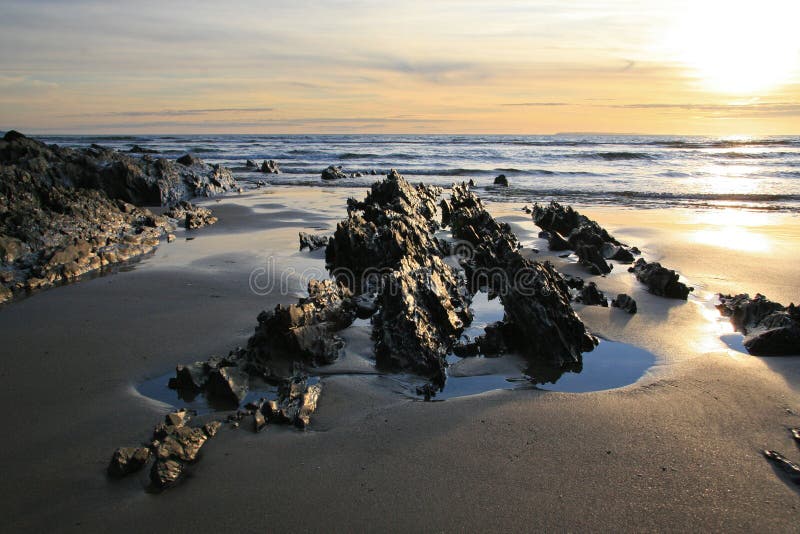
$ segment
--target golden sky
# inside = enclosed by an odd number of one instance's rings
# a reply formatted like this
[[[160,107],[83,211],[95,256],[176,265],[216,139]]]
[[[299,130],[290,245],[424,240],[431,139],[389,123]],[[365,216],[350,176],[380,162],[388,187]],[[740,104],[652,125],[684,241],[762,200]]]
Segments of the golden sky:
[[[0,130],[13,128],[32,133],[521,133],[593,132],[733,135],[800,134],[800,4],[797,0],[725,1],[480,1],[350,1],[139,2],[4,0],[0,5]]]

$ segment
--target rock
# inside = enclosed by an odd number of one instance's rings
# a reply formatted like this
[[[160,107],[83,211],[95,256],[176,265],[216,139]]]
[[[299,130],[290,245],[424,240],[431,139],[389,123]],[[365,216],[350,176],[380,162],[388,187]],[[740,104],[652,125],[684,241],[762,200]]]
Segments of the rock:
[[[612,306],[619,308],[625,311],[630,314],[637,314],[637,305],[635,300],[631,297],[626,294],[619,294],[616,299],[612,300]]]
[[[175,234],[170,233],[168,234],[167,235],[167,239],[168,243],[171,243],[175,241],[176,239],[176,238]]]
[[[329,280],[322,281],[310,280],[308,287],[309,297],[299,299],[298,304],[286,306],[278,305],[272,312],[262,312],[258,317],[258,324],[254,334],[248,342],[246,358],[251,366],[274,371],[277,366],[291,367],[291,362],[298,361],[318,365],[331,363],[337,358],[344,343],[335,333],[349,326],[355,318],[354,307],[350,290]]]
[[[343,171],[341,166],[331,165],[322,171],[321,178],[324,180],[334,180],[338,179],[347,178],[347,174]]]
[[[191,414],[185,409],[181,409],[170,413],[165,416],[165,424],[176,427],[180,427],[184,426],[189,422],[191,418]]]
[[[205,424],[204,424],[202,428],[204,433],[210,438],[215,436],[218,432],[221,427],[221,423],[218,421],[211,421]]]
[[[631,263],[633,259],[632,249],[619,242],[596,222],[574,210],[569,206],[565,207],[556,202],[551,202],[549,206],[534,205],[532,216],[535,224],[549,233],[550,250],[557,251],[571,249],[576,251],[582,264],[593,274],[605,274],[611,271],[611,266],[606,263],[605,259],[612,259],[625,263]]]
[[[800,485],[800,466],[789,460],[779,452],[772,450],[764,450],[763,453],[767,459],[787,474],[790,480],[796,484]]]
[[[261,172],[271,174],[280,174],[281,172],[278,163],[273,160],[263,160],[261,167]]]
[[[253,415],[253,428],[256,433],[260,432],[267,424],[266,419],[263,414],[260,410],[256,410]]]
[[[563,277],[568,287],[572,289],[577,289],[579,290],[583,288],[585,283],[583,279],[579,277],[570,275],[568,274],[564,274]]]
[[[195,157],[190,154],[186,154],[175,161],[182,165],[189,167],[200,165],[203,163],[201,159]]]
[[[508,187],[509,184],[507,179],[505,175],[503,174],[499,174],[494,180],[494,185],[498,185]]]
[[[599,290],[594,282],[588,282],[581,290],[576,300],[586,305],[593,305],[605,307],[608,307],[608,302],[602,291]]]
[[[356,311],[356,316],[361,319],[366,319],[371,317],[377,310],[378,306],[377,297],[379,296],[374,292],[372,293],[363,293],[353,299]]]
[[[279,384],[278,400],[265,402],[262,408],[263,413],[269,421],[281,424],[292,424],[300,428],[306,428],[310,423],[310,416],[315,412],[322,389],[322,384],[307,385],[307,377],[300,375],[295,375]]]
[[[648,289],[651,293],[668,298],[687,300],[689,293],[694,290],[679,281],[679,276],[675,271],[664,268],[659,262],[648,263],[641,258],[628,270],[634,273],[637,279],[648,287]]]
[[[183,473],[184,468],[184,464],[175,460],[158,460],[153,465],[150,475],[151,481],[156,488],[161,489],[169,488],[177,485]]]
[[[151,149],[140,146],[136,144],[127,152],[131,153],[146,154],[157,154],[158,150]]]
[[[202,429],[185,426],[178,427],[166,427],[154,448],[155,448],[155,455],[158,460],[178,460],[184,462],[192,462],[196,460],[200,450],[208,438]]]
[[[173,219],[182,220],[186,229],[195,229],[216,223],[218,219],[213,215],[210,209],[198,206],[186,201],[180,201],[167,211],[166,210],[165,215]]]
[[[719,295],[720,303],[717,308],[723,316],[729,317],[735,329],[745,334],[744,345],[748,352],[755,355],[773,356],[784,355],[800,355],[800,310],[792,303],[787,308],[779,303],[771,301],[760,293],[751,299],[746,293],[734,296],[728,295]]]
[[[113,454],[111,461],[108,467],[108,474],[115,477],[121,477],[140,470],[150,460],[150,449],[143,447],[125,447],[117,449]]]
[[[613,266],[607,263],[603,257],[600,251],[596,246],[590,245],[579,245],[575,251],[581,265],[582,265],[592,274],[599,275],[608,274],[613,268]]]
[[[205,386],[205,390],[209,396],[213,397],[233,403],[237,405],[245,398],[248,388],[248,376],[238,368],[233,366],[228,366],[215,369],[210,372]]]
[[[258,167],[256,163],[252,160],[251,159],[247,159],[245,165],[246,168],[253,169]]]
[[[315,235],[304,232],[299,232],[300,249],[301,251],[308,247],[311,252],[320,248],[327,247],[329,240],[328,236]]]

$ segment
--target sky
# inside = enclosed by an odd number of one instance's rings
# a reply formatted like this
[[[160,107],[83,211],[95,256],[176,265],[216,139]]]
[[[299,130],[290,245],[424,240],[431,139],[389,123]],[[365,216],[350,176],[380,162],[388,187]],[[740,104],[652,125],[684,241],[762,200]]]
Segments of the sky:
[[[728,1],[717,0],[479,1],[432,0],[228,1],[96,1],[0,0],[0,130],[13,128],[28,133],[462,133],[547,134],[565,132],[732,135],[800,135],[800,3],[794,0]]]

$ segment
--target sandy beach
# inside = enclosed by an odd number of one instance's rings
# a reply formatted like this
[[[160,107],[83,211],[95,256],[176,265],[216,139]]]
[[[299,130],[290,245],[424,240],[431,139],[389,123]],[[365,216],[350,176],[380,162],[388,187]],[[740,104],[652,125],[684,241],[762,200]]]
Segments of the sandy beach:
[[[800,455],[787,429],[800,425],[800,361],[795,357],[753,357],[736,349],[731,327],[713,308],[715,292],[761,292],[783,304],[800,300],[796,251],[800,243],[800,219],[788,213],[676,209],[641,210],[575,205],[622,240],[681,273],[696,289],[687,303],[652,296],[619,264],[609,276],[592,278],[608,296],[626,291],[638,301],[639,313],[630,317],[615,309],[575,305],[590,330],[605,339],[634,345],[655,355],[656,364],[631,385],[606,391],[566,393],[528,389],[493,391],[426,404],[398,392],[389,376],[349,372],[324,377],[325,391],[309,430],[270,427],[260,433],[226,427],[202,449],[202,458],[181,486],[158,495],[145,492],[147,473],[116,481],[104,476],[113,448],[146,440],[149,428],[174,406],[141,395],[137,388],[148,380],[170,373],[177,364],[203,360],[247,342],[260,310],[295,301],[304,290],[306,277],[324,272],[324,252],[296,252],[298,231],[330,233],[344,215],[347,196],[363,197],[364,188],[272,187],[205,202],[220,219],[214,227],[181,233],[129,270],[43,291],[0,308],[0,396],[14,427],[0,443],[4,463],[2,530],[294,530],[464,531],[469,530],[669,530],[787,531],[795,528],[799,492],[760,455],[763,448],[777,449],[796,461]],[[496,218],[509,222],[526,249],[539,248],[535,259],[551,259],[564,272],[582,273],[573,259],[551,255],[521,202],[487,204]],[[252,271],[274,261],[276,274],[293,268],[286,290],[256,295],[248,284]]]

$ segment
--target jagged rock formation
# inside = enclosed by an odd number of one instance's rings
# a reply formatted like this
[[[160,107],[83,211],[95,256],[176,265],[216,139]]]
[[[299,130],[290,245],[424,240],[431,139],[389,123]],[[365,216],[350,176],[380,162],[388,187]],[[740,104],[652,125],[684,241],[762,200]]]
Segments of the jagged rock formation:
[[[498,185],[506,187],[510,186],[509,185],[507,178],[504,174],[499,174],[494,180],[494,185]]]
[[[763,355],[800,355],[800,309],[792,303],[787,308],[776,302],[771,301],[759,293],[752,300],[746,293],[734,296],[728,295],[720,295],[720,304],[716,306],[723,316],[729,317],[731,322],[736,330],[745,334],[744,345],[750,354]]]
[[[651,293],[668,298],[687,300],[689,293],[694,290],[679,281],[679,275],[673,270],[667,269],[657,262],[648,263],[643,258],[639,258],[635,264],[629,268],[629,272],[633,272],[638,280],[645,285]]]
[[[630,263],[634,261],[633,254],[639,251],[635,248],[630,249],[612,236],[596,222],[574,210],[569,206],[563,206],[556,202],[552,202],[547,206],[535,204],[532,211],[532,217],[535,224],[547,232],[547,237],[551,250],[555,251],[568,250],[574,250],[579,258],[579,262],[583,265],[593,274],[605,274],[611,271],[612,267],[606,260],[611,259],[625,263]]]
[[[519,243],[507,224],[497,222],[484,208],[479,198],[471,192],[465,183],[453,187],[450,200],[442,207],[455,237],[471,243],[474,248],[473,257],[463,259],[462,263],[474,287],[485,285],[500,296],[505,312],[503,331],[506,345],[520,351],[526,357],[563,369],[580,366],[582,352],[592,351],[598,340],[589,333],[570,305],[569,288],[564,278],[548,263],[534,262],[522,256]]]
[[[608,307],[608,301],[603,293],[594,282],[590,282],[582,287],[575,301],[588,305]]]

